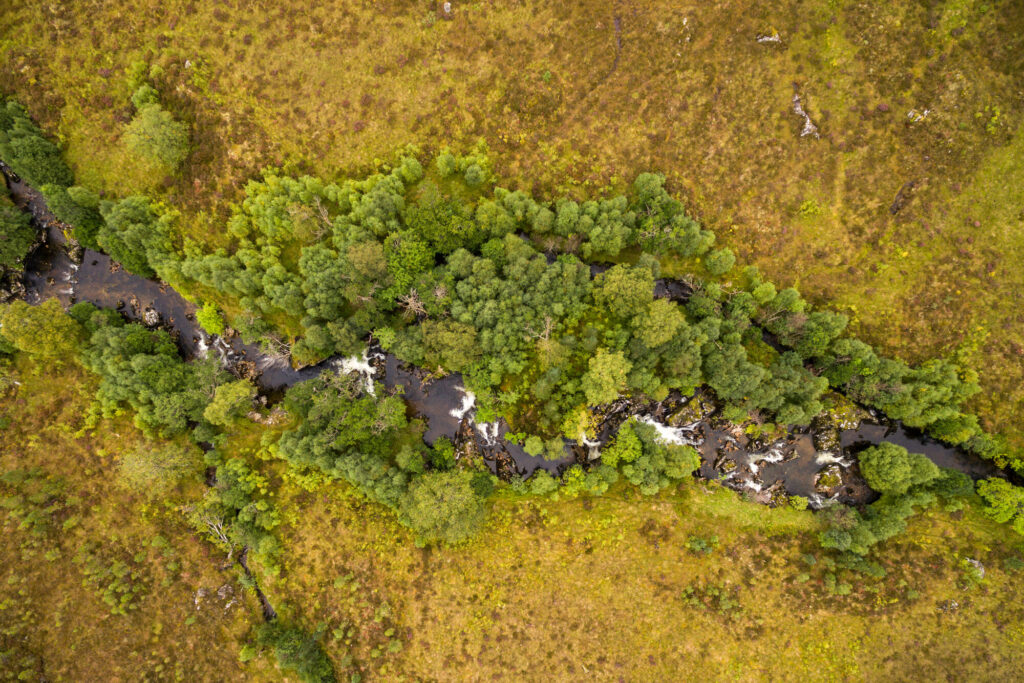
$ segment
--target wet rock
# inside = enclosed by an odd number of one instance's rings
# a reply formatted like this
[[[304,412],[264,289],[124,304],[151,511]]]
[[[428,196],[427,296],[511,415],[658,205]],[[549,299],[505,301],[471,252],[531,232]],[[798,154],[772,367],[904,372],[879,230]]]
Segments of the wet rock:
[[[143,313],[142,318],[145,325],[152,327],[158,326],[162,321],[162,316],[157,310],[151,307],[146,307]]]
[[[712,400],[703,392],[699,391],[692,397],[682,407],[670,414],[665,423],[672,427],[681,427],[705,420],[715,411],[716,407]]]
[[[767,506],[773,508],[784,506],[788,503],[788,495],[781,480],[776,482],[769,487],[758,492],[755,496],[755,500],[759,503]]]
[[[815,480],[814,487],[816,492],[825,495],[830,495],[843,484],[842,471],[839,464],[835,463],[829,465],[815,476]]]
[[[824,413],[814,418],[811,423],[813,444],[816,451],[821,452],[829,452],[834,453],[839,451],[841,447],[840,440],[840,433],[841,431],[829,413]]]
[[[242,379],[247,379],[254,380],[259,376],[260,372],[255,362],[246,360],[239,360],[234,363],[233,368],[234,372]]]
[[[727,475],[734,473],[737,469],[737,465],[736,461],[726,455],[721,455],[715,458],[713,465],[714,469],[722,474]]]
[[[798,94],[794,94],[792,102],[794,113],[802,118],[804,123],[800,135],[802,137],[811,136],[815,138],[820,138],[818,127],[812,122],[809,115],[804,108],[802,104],[801,99]]]
[[[75,242],[70,242],[67,248],[67,255],[71,262],[76,265],[80,265],[84,258],[84,248],[79,244]]]

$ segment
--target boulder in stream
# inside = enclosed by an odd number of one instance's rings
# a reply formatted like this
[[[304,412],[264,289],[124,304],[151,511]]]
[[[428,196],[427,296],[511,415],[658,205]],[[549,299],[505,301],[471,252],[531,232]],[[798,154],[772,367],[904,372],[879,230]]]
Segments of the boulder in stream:
[[[712,399],[703,391],[697,391],[683,406],[672,413],[665,422],[670,426],[679,427],[706,420],[715,410],[716,406]]]

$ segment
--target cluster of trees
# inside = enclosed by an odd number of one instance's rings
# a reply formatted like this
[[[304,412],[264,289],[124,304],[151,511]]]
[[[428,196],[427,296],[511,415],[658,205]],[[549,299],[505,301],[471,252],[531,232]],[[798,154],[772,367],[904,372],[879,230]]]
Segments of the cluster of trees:
[[[954,506],[959,504],[959,500],[973,492],[973,483],[967,475],[951,470],[940,468],[923,455],[910,453],[903,447],[888,442],[865,450],[859,456],[860,468],[870,486],[881,494],[880,499],[870,505],[863,514],[847,506],[835,506],[827,509],[829,528],[821,534],[820,541],[823,547],[860,557],[866,556],[874,545],[904,532],[908,518],[915,514],[915,508],[926,507],[941,499]]]
[[[459,543],[476,532],[484,518],[484,503],[493,486],[489,474],[454,468],[449,442],[442,442],[433,450],[422,442],[422,423],[408,423],[403,401],[397,396],[379,398],[362,392],[360,383],[350,376],[326,373],[315,379],[295,385],[286,393],[285,404],[290,413],[301,419],[299,426],[283,433],[276,446],[277,454],[298,468],[317,470],[350,483],[370,499],[397,511],[400,520],[415,531],[419,543]]]
[[[89,340],[82,346],[81,357],[83,364],[101,377],[97,398],[104,412],[112,415],[126,403],[134,409],[136,424],[145,432],[166,438],[182,433],[197,425],[204,427],[206,411],[219,405],[211,402],[225,392],[222,386],[231,378],[214,359],[183,362],[176,345],[166,331],[149,329],[139,323],[127,323],[117,312],[97,309],[89,303],[79,303],[71,308],[70,319],[81,326]],[[217,409],[217,417],[231,414],[231,406]],[[240,396],[232,393],[231,398],[240,401],[252,395]]]
[[[136,114],[126,127],[123,136],[124,144],[134,155],[150,164],[155,168],[170,174],[175,172],[190,152],[190,138],[188,126],[174,118],[172,114],[162,107],[157,89],[150,82],[152,76],[157,74],[148,69],[144,62],[134,63],[129,71],[129,85],[132,91],[131,99]]]
[[[0,161],[4,162],[26,183],[42,192],[49,206],[58,219],[72,227],[75,238],[86,247],[98,248],[95,238],[101,221],[98,210],[99,198],[87,188],[75,186],[73,174],[62,158],[60,148],[46,137],[32,121],[25,109],[18,103],[0,99]],[[0,227],[13,227],[17,224],[0,214]],[[0,249],[6,250],[8,245],[4,244]]]
[[[9,204],[0,203],[0,271],[1,275],[5,270],[20,271],[25,257],[36,240],[36,234],[30,223],[28,215]],[[1,203],[4,197],[0,196]]]
[[[626,479],[648,496],[656,493],[670,484],[689,476],[700,467],[700,456],[692,446],[667,443],[659,439],[655,427],[632,418],[619,428],[614,439],[602,454],[602,464],[607,467],[618,467]]]
[[[753,413],[780,423],[807,424],[822,408],[820,397],[830,386],[944,440],[1006,462],[1006,444],[987,435],[959,406],[978,390],[974,374],[942,360],[912,368],[844,335],[846,316],[811,310],[795,289],[778,290],[751,267],[735,273],[735,258],[665,190],[663,175],[641,174],[628,195],[590,201],[538,202],[527,193],[497,188],[482,194],[491,174],[485,155],[442,153],[428,170],[412,157],[401,158],[388,172],[336,183],[269,172],[248,184],[228,223],[232,244],[210,253],[187,241],[180,250],[173,243],[172,217],[140,196],[105,202],[73,182],[58,153],[15,105],[0,113],[0,154],[9,149],[28,180],[46,185],[54,206],[87,238],[137,273],[178,283],[194,281],[238,302],[241,313],[229,323],[252,337],[269,332],[269,318],[303,331],[290,350],[296,363],[310,363],[332,354],[357,352],[369,334],[406,362],[460,372],[477,397],[481,419],[502,414],[515,423],[536,425],[526,441],[532,452],[560,453],[557,439],[593,437],[590,408],[631,392],[656,399],[707,384],[725,404],[725,417],[741,422]],[[304,422],[281,439],[280,451],[290,462],[348,480],[371,498],[396,509],[424,540],[458,540],[480,518],[478,479],[444,466],[446,455],[423,447],[396,400],[360,397],[355,387],[330,378],[295,389],[288,406]],[[245,413],[253,392],[245,382],[228,383],[212,368],[172,361],[170,340],[90,311],[75,314],[79,332],[62,330],[65,337],[88,336],[84,362],[102,375],[101,395],[108,406],[130,404],[146,428],[172,434],[199,424],[200,433],[214,433]],[[621,475],[650,493],[693,470],[691,452],[657,443],[652,430],[636,422],[627,424],[599,466],[571,469],[564,479],[569,490],[600,492]],[[169,149],[187,149],[187,134],[170,122],[140,70],[133,99],[140,116],[164,132],[138,136],[160,163],[181,163]],[[690,279],[694,294],[682,303],[653,296],[661,256],[694,259],[707,277]],[[202,309],[203,326],[223,333],[225,322],[214,306]],[[876,504],[879,511],[919,494],[926,483],[917,482],[900,495]],[[621,260],[591,281],[587,260]],[[777,352],[763,339],[766,334],[788,350]],[[438,508],[458,511],[429,521]],[[357,435],[370,429],[372,443]]]

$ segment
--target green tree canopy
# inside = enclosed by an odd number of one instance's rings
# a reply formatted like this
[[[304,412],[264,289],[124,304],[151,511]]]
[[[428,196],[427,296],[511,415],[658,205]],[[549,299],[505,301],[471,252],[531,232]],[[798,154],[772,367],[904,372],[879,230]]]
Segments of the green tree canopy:
[[[244,416],[251,409],[257,390],[248,380],[242,379],[221,385],[216,388],[213,398],[203,411],[203,417],[210,423],[218,426],[227,427]]]
[[[135,116],[125,129],[124,140],[129,150],[144,160],[163,166],[173,173],[189,154],[189,133],[187,125],[178,121],[157,103],[149,103],[140,107]]]
[[[64,359],[76,357],[79,348],[85,337],[85,331],[79,323],[65,313],[59,301],[55,299],[48,299],[38,306],[31,306],[21,300],[15,300],[5,308],[0,309],[0,334],[19,350],[40,357],[50,359]]]
[[[861,471],[870,487],[883,494],[903,495],[912,487],[930,482],[940,475],[940,469],[924,455],[910,453],[903,447],[888,442],[884,442],[862,452],[858,458]]]
[[[432,544],[436,543],[457,544],[471,537],[482,524],[485,514],[483,503],[472,486],[473,474],[462,470],[450,470],[442,472],[429,472],[414,480],[402,500],[401,509],[403,515],[417,535],[417,541],[422,544]]]
[[[626,387],[627,377],[632,364],[619,351],[612,352],[601,348],[590,360],[588,364],[588,370],[581,380],[581,386],[590,405],[600,405],[614,401]]]

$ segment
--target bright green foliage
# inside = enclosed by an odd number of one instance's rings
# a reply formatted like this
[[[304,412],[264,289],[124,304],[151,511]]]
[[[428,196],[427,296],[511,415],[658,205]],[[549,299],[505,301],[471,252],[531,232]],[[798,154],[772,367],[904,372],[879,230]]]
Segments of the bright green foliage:
[[[924,455],[910,453],[903,447],[887,442],[883,442],[877,446],[866,449],[858,457],[860,469],[870,487],[878,492],[899,495],[906,493],[911,487],[929,482],[938,477],[940,473],[939,468]]]
[[[330,475],[346,480],[371,499],[396,508],[408,485],[408,475],[396,462],[395,457],[403,445],[417,445],[418,436],[406,428],[405,407],[400,398],[390,397],[380,399],[361,394],[358,382],[349,377],[325,373],[316,379],[296,384],[286,394],[285,405],[289,411],[303,420],[299,426],[282,434],[278,447],[279,454],[295,466],[318,469]]]
[[[149,442],[123,454],[118,469],[119,483],[129,490],[147,497],[158,497],[166,495],[181,482],[188,479],[196,479],[201,468],[202,460],[200,451],[193,446],[183,446],[172,443],[162,445]]]
[[[1016,532],[1024,535],[1024,489],[1016,486],[1001,478],[991,478],[978,481],[977,486],[977,493],[986,502],[985,514],[1000,523],[1009,523]]]
[[[631,427],[642,444],[642,453],[634,460],[621,465],[621,470],[626,479],[635,485],[646,495],[652,495],[669,485],[690,475],[700,466],[700,457],[692,446],[663,443],[658,437],[656,429],[650,425],[634,421]]]
[[[217,386],[211,401],[205,407],[203,417],[213,425],[227,427],[243,417],[251,408],[258,389],[247,380],[242,379]]]
[[[16,300],[4,308],[0,308],[0,334],[18,350],[43,358],[57,360],[75,357],[85,336],[82,326],[76,320],[66,315],[58,300],[50,299],[37,306],[31,306],[20,300]]]
[[[626,387],[627,376],[632,365],[621,352],[610,352],[602,348],[590,360],[588,364],[588,370],[581,380],[581,387],[590,405],[598,405],[614,401]]]
[[[98,209],[99,197],[86,188],[80,187],[65,188],[58,185],[46,184],[41,189],[48,207],[60,221],[72,226],[75,239],[86,248],[99,249],[97,238],[103,219]]]
[[[13,206],[0,204],[0,270],[5,268],[18,269],[22,266],[24,258],[36,239],[36,231],[31,225],[29,216]]]
[[[161,166],[173,173],[189,154],[189,135],[188,126],[178,121],[158,103],[153,102],[139,107],[135,116],[125,129],[124,140],[128,149],[142,159]]]
[[[735,263],[735,256],[731,250],[727,248],[723,248],[711,252],[705,258],[704,265],[709,274],[716,276],[720,276],[725,274],[730,271]]]
[[[456,470],[441,472],[429,472],[413,480],[401,502],[400,508],[403,520],[417,533],[417,543],[421,545],[440,543],[455,544],[465,541],[477,532],[485,517],[483,502],[472,486],[473,475],[469,472]]]
[[[258,626],[255,630],[256,640],[261,647],[271,648],[280,668],[285,671],[293,672],[302,683],[333,683],[336,679],[332,662],[320,646],[321,632],[309,634],[298,626],[275,620]]]
[[[427,320],[421,326],[426,363],[429,367],[440,366],[452,371],[463,371],[480,358],[476,329],[469,325],[449,320],[435,322]]]
[[[119,262],[130,272],[147,277],[167,272],[176,259],[172,247],[168,223],[169,216],[157,216],[146,197],[132,196],[116,202],[103,202],[99,208],[105,221],[97,233],[97,242],[115,260]]]
[[[544,442],[542,438],[532,434],[531,436],[527,437],[523,443],[524,450],[529,454],[536,456],[541,455],[544,451]]]
[[[634,462],[642,455],[643,446],[641,441],[633,427],[636,422],[631,420],[626,422],[620,427],[611,443],[601,451],[601,461],[605,464],[613,467]]]
[[[107,317],[100,313],[89,314],[85,310],[81,314],[95,330],[82,354],[83,364],[102,377],[97,396],[106,413],[112,413],[124,402],[136,409],[136,423],[146,431],[156,431],[164,437],[182,432],[188,428],[189,423],[201,420],[206,406],[214,397],[216,389],[227,377],[214,360],[185,363],[178,354],[177,346],[164,330],[150,330],[139,324],[126,324],[117,316]]]
[[[646,309],[653,297],[654,277],[647,268],[618,265],[598,276],[595,280],[594,295],[595,302],[616,317],[627,319]]]
[[[216,304],[209,302],[205,302],[202,307],[197,310],[195,314],[196,321],[204,331],[212,335],[223,336],[226,327],[224,319]]]
[[[148,105],[159,105],[159,94],[151,85],[144,83],[136,88],[132,94],[131,100],[136,109],[140,110]]]
[[[546,470],[538,469],[533,474],[528,481],[529,490],[532,495],[543,496],[551,494],[559,488],[559,483]]]
[[[5,102],[0,98],[0,159],[9,165],[25,182],[38,189],[47,184],[52,184],[65,187],[73,183],[73,175],[62,159],[60,149],[54,144],[45,138],[41,130],[32,122],[24,108],[14,102]]]
[[[280,523],[278,512],[269,497],[269,485],[267,479],[240,458],[233,458],[223,461],[215,450],[206,455],[208,462],[216,462],[216,486],[208,491],[199,503],[184,509],[189,523],[205,537],[230,555],[241,548],[248,548],[250,558],[256,558],[273,575],[279,571],[277,560],[281,546],[272,532]]]
[[[686,326],[685,316],[679,306],[673,302],[666,299],[657,299],[649,303],[644,311],[638,315],[634,323],[636,325],[639,338],[649,347],[658,347],[672,340],[680,329]]]

